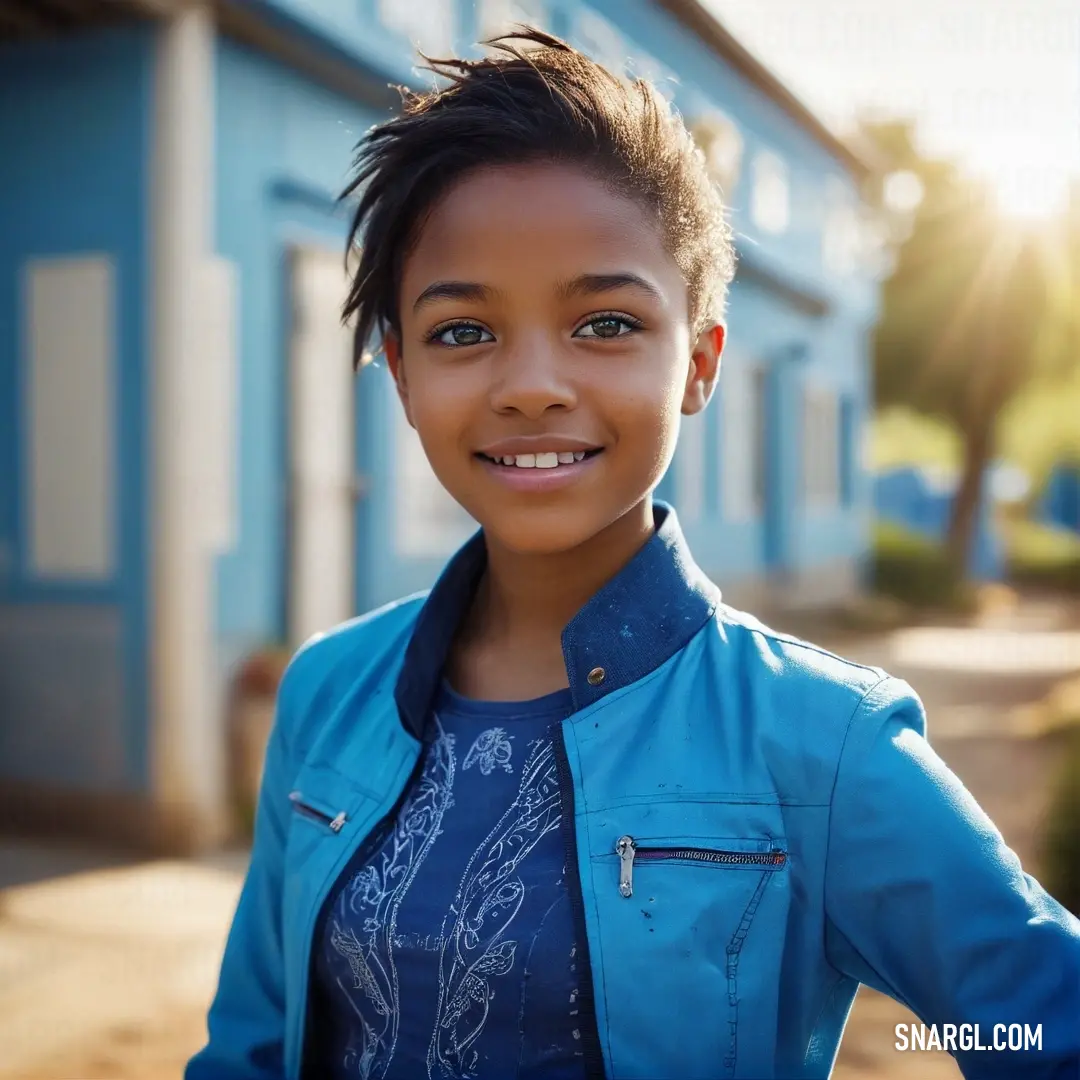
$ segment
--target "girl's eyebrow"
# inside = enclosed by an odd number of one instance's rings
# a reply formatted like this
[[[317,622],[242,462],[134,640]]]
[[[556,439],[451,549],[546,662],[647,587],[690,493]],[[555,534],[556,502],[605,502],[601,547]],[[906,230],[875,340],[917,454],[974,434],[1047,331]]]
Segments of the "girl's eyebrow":
[[[425,288],[419,295],[413,306],[414,314],[423,306],[444,299],[454,299],[478,302],[488,299],[492,293],[490,289],[480,283],[448,280],[435,282]]]
[[[629,272],[615,272],[603,274],[583,274],[560,286],[558,292],[565,299],[600,294],[626,288],[631,288],[643,292],[658,303],[664,304],[664,297],[657,287],[639,275]]]
[[[615,272],[602,274],[583,274],[558,286],[558,294],[564,299],[595,295],[627,288],[635,289],[644,293],[657,302],[663,304],[664,297],[656,286],[638,275],[630,272]],[[435,282],[425,288],[419,295],[413,306],[414,314],[425,305],[445,299],[481,302],[490,298],[494,291],[481,283],[449,280]]]

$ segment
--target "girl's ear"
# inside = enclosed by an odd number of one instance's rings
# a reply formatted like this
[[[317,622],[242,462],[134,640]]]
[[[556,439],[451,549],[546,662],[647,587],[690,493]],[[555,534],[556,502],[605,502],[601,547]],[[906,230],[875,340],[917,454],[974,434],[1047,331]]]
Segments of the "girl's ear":
[[[409,394],[403,366],[400,339],[394,332],[390,331],[384,336],[383,349],[389,370],[392,376],[407,419],[410,425],[415,428],[411,414]]]
[[[701,412],[710,400],[719,374],[721,358],[726,338],[726,326],[720,322],[709,325],[700,335],[691,355],[681,412],[685,415],[692,415]]]

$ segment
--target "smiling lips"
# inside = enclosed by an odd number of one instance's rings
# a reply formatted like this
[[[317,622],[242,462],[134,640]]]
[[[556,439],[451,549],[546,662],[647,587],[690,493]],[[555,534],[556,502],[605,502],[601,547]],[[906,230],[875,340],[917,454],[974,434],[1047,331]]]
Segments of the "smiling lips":
[[[602,452],[602,448],[584,441],[561,436],[545,436],[508,439],[487,446],[477,452],[476,456],[490,470],[491,474],[514,489],[532,491],[546,491],[572,481],[588,467],[591,460]]]
[[[494,465],[506,468],[552,470],[562,467],[572,467],[599,453],[601,448],[595,444],[571,437],[553,434],[544,436],[533,436],[508,439],[483,447],[477,452],[477,456]]]

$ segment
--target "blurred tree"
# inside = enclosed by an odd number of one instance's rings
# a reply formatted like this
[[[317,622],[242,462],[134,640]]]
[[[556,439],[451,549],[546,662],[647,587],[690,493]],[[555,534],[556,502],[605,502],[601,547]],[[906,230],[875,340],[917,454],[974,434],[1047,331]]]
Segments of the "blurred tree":
[[[1002,218],[988,189],[962,176],[953,163],[924,159],[916,150],[912,125],[906,122],[864,120],[860,138],[874,149],[875,173],[868,195],[891,225],[890,233],[897,246],[893,272],[883,285],[882,315],[874,336],[876,392],[879,405],[901,404],[949,420],[961,437],[963,449],[959,481],[947,541],[951,561],[958,570],[966,568],[987,466],[995,456],[998,420],[1005,406],[1038,374],[1062,371],[1077,355],[1076,279],[1080,264],[1080,219],[1036,227]],[[922,198],[914,208],[890,205],[889,195],[899,174],[918,178]]]

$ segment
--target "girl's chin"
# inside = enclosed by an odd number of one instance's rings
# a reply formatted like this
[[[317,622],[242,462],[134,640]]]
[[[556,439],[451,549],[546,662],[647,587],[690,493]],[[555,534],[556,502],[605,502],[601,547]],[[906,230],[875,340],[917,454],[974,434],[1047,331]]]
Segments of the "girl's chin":
[[[554,500],[545,505],[507,507],[480,519],[489,545],[517,555],[541,557],[562,555],[580,548],[604,533],[626,515],[625,507],[606,506],[594,496],[588,499],[571,498]]]
[[[559,528],[532,529],[512,526],[495,530],[485,529],[489,544],[493,544],[506,551],[516,555],[542,558],[562,555],[580,547],[597,535],[586,528],[574,529],[564,522]]]

